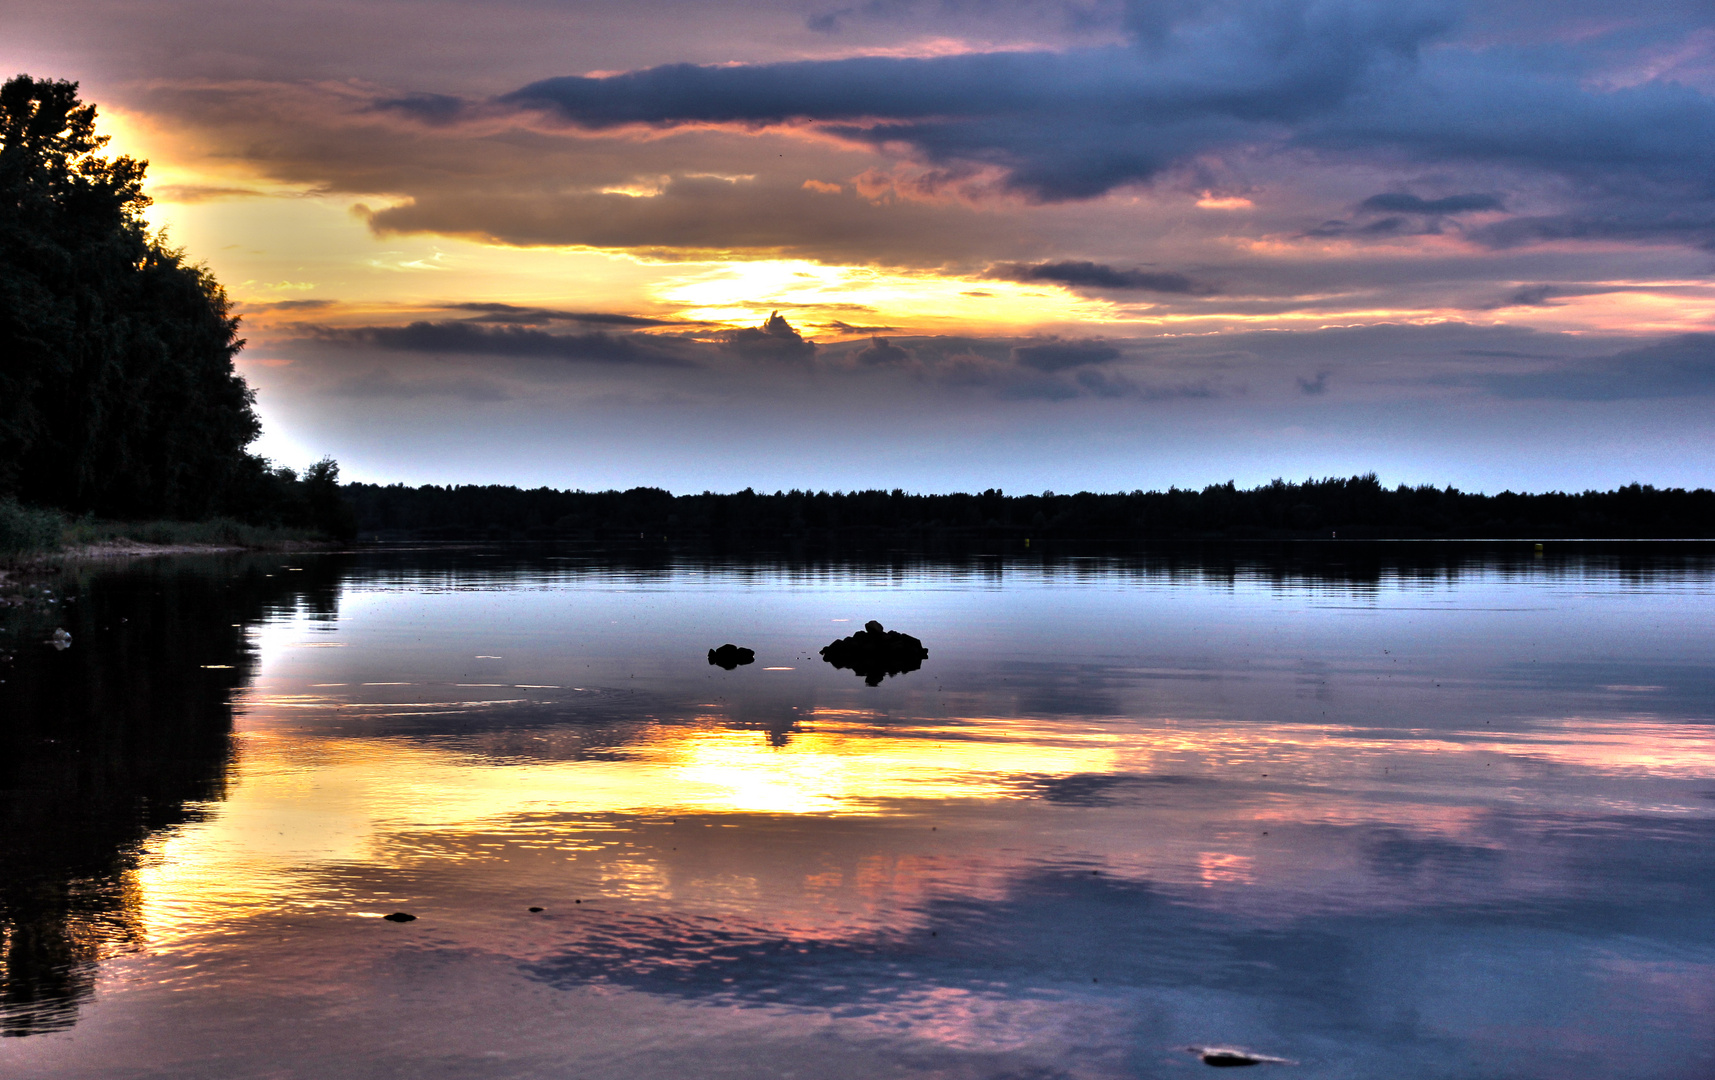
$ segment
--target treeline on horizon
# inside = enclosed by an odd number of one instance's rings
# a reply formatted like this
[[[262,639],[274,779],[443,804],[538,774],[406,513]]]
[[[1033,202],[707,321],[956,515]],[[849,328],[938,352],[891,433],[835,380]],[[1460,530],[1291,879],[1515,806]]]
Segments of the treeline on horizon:
[[[782,543],[882,540],[896,542],[1022,539],[1110,541],[1229,539],[1715,539],[1715,492],[1633,484],[1606,492],[1482,495],[1431,486],[1385,488],[1374,474],[1270,484],[1243,490],[1231,482],[1202,488],[1102,493],[1008,495],[996,488],[973,494],[912,494],[897,489],[847,492],[805,491],[675,494],[655,487],[595,492],[518,487],[348,484],[341,489],[355,512],[359,538],[379,540],[535,540],[635,544],[711,542],[766,546]]]

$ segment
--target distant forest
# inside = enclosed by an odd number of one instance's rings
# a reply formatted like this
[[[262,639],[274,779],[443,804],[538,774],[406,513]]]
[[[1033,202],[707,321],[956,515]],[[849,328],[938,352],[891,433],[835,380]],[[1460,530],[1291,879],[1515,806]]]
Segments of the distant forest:
[[[1715,538],[1715,492],[1633,485],[1606,492],[1483,495],[1430,486],[1386,488],[1372,474],[1239,489],[1232,483],[1191,490],[1012,495],[994,489],[975,494],[921,495],[902,491],[810,492],[675,495],[657,488],[594,492],[490,486],[343,485],[342,491],[355,510],[359,538],[388,540],[570,540],[613,544],[732,543],[754,546],[851,541],[900,543],[1014,540],[1391,539],[1486,538]]]

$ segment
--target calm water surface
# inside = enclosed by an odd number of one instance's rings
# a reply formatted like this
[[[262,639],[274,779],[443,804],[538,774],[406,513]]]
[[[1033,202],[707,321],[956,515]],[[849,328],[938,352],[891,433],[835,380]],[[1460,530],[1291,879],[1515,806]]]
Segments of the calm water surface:
[[[1709,1078],[1715,1061],[1715,559],[1694,553],[1474,556],[1428,566],[1134,558],[818,564],[632,562],[493,550],[195,560],[86,571],[5,610],[0,652],[0,1074],[9,1077],[1099,1078],[1201,1075],[1187,1045],[1232,1045],[1295,1060],[1273,1074],[1307,1077]],[[928,661],[875,687],[819,661],[816,650],[871,618],[924,639]],[[728,641],[755,649],[756,663],[727,673],[705,651]]]

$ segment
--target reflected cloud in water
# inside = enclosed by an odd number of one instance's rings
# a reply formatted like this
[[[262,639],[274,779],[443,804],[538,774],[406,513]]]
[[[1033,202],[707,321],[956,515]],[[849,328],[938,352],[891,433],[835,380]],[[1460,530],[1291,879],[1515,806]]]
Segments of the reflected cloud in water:
[[[7,899],[6,1013],[13,1064],[45,1077],[177,1063],[184,1075],[217,1075],[212,1065],[118,1037],[122,1018],[176,1018],[238,1062],[342,1052],[363,1076],[442,1061],[452,1017],[534,1009],[553,1023],[508,1034],[507,1067],[473,1057],[455,1075],[672,1075],[757,1060],[821,1075],[1137,1076],[1200,1066],[1179,1047],[1233,1042],[1299,1060],[1314,1075],[1691,1076],[1715,1061],[1704,1019],[1715,1007],[1715,778],[1710,567],[1691,561],[1490,562],[1319,576],[1294,567],[1180,563],[613,566],[509,554],[484,562],[431,552],[300,562],[299,582],[234,568],[97,574],[81,586],[88,613],[153,612],[150,631],[105,652],[79,651],[96,627],[71,626],[77,648],[30,657],[35,687],[78,683],[113,688],[67,714],[148,716],[140,741],[85,736],[117,770],[82,863],[49,854],[89,782],[67,773],[8,787],[10,814],[32,813],[42,844],[5,853],[52,902]],[[872,687],[814,661],[813,648],[870,617],[911,626],[931,649],[923,667]],[[385,1000],[411,998],[406,1043],[372,1033]],[[758,663],[728,672],[706,663],[709,640],[752,645]],[[1635,1055],[1639,1030],[1671,1040],[1648,1061]],[[78,1049],[54,1042],[86,1002]],[[45,967],[25,945],[60,935]],[[200,624],[167,634],[160,610]],[[418,920],[395,928],[377,917],[398,909]],[[47,966],[83,981],[55,990]],[[307,1022],[327,1047],[300,1047]]]

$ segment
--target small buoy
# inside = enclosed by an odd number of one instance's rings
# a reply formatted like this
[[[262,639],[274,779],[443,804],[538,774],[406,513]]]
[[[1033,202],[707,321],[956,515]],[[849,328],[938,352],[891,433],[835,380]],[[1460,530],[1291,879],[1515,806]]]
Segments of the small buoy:
[[[408,913],[402,912],[396,912],[383,916],[384,920],[397,923],[405,923],[415,921],[417,917]]]

